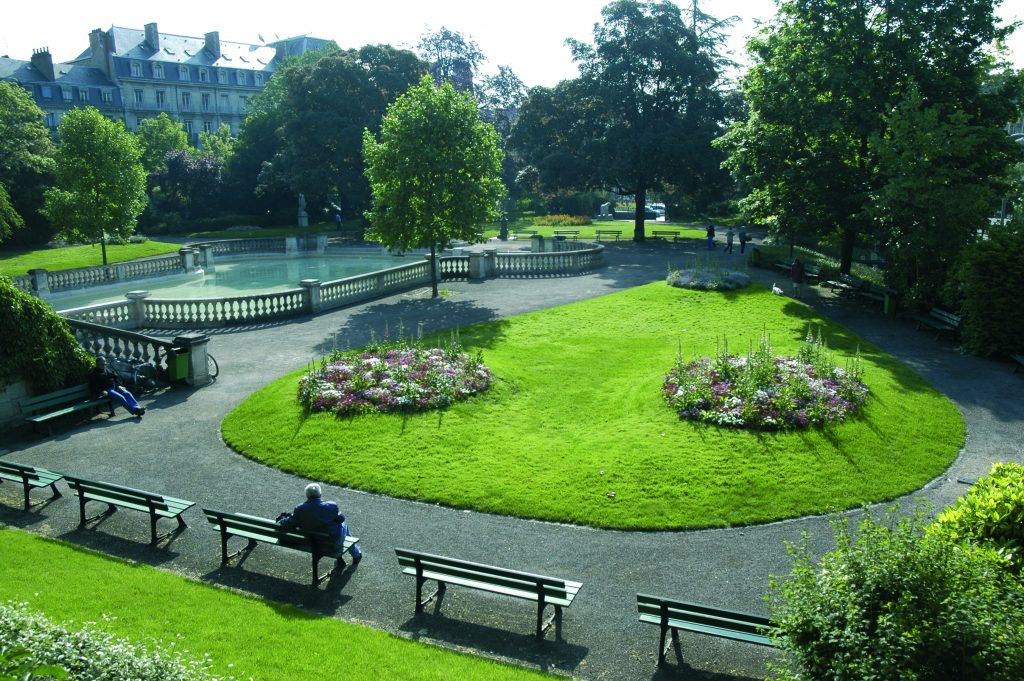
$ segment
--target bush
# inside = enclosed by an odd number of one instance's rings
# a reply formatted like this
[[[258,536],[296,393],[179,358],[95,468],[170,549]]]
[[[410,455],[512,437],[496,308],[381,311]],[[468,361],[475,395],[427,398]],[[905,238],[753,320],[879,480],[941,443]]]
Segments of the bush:
[[[1013,462],[994,465],[990,475],[979,479],[969,492],[940,514],[933,525],[929,527],[929,532],[943,534],[953,541],[973,543],[995,550],[1006,562],[1007,569],[1019,576],[1024,565],[1024,466]]]
[[[806,543],[788,549],[795,565],[787,578],[772,577],[772,617],[780,626],[779,646],[790,653],[778,671],[780,678],[794,680],[829,679],[835,681],[874,679],[941,681],[948,679],[1018,680],[1024,676],[1024,584],[1003,569],[993,552],[977,547],[953,543],[938,534],[924,532],[927,522],[924,512],[900,518],[898,508],[890,512],[885,524],[868,518],[861,522],[855,539],[844,521],[836,528],[836,548],[815,567]]]
[[[533,218],[533,223],[537,225],[553,226],[558,227],[567,227],[589,225],[593,223],[591,217],[580,215],[571,215],[559,214],[557,215],[547,215]]]
[[[92,359],[74,337],[67,322],[43,301],[18,289],[9,277],[0,276],[0,385],[23,380],[36,392],[47,392],[83,382],[93,364]]]
[[[190,660],[177,653],[171,645],[155,644],[149,647],[127,641],[88,624],[80,630],[74,631],[52,622],[43,615],[28,611],[24,604],[0,604],[0,648],[15,647],[29,654],[19,657],[18,663],[28,668],[40,665],[58,665],[64,669],[71,681],[115,680],[130,679],[134,681],[207,681],[213,678],[209,672],[210,659]]]
[[[962,251],[954,282],[962,299],[960,309],[963,321],[962,338],[964,347],[974,353],[984,356],[1001,356],[1024,353],[1024,307],[1020,303],[1020,282],[1024,282],[1024,231],[993,230],[990,239],[973,244]]]

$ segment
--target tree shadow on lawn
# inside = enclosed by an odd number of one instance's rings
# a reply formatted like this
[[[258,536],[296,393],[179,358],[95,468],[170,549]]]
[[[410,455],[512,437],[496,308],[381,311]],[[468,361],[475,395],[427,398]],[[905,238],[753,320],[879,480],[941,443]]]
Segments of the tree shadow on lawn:
[[[466,344],[481,348],[490,348],[504,340],[509,321],[499,318],[495,310],[465,301],[458,301],[440,297],[431,299],[398,299],[374,304],[348,317],[340,327],[314,348],[319,355],[325,356],[338,349],[342,350],[358,348],[364,346],[373,340],[398,339],[400,334],[407,338],[415,338],[422,321],[424,336],[490,321],[466,338]]]

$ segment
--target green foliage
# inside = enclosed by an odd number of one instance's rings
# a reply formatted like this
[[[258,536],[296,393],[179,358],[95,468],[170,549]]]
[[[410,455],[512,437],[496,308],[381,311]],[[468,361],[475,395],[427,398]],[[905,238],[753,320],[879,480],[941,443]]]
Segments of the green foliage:
[[[0,681],[29,681],[33,679],[63,679],[67,678],[66,670],[56,665],[41,665],[31,662],[31,652],[20,646],[7,647],[0,644]]]
[[[779,677],[796,681],[886,679],[941,681],[948,679],[1017,680],[1024,672],[1024,583],[1004,570],[991,551],[954,543],[925,529],[927,521],[923,512],[904,518],[897,509],[890,511],[884,523],[866,517],[855,536],[844,520],[835,527],[836,548],[816,565],[806,541],[788,548],[794,565],[788,577],[772,577],[771,603],[773,618],[781,628],[779,643],[787,653]]]
[[[200,147],[199,155],[212,157],[218,161],[222,167],[229,162],[234,150],[235,139],[231,134],[231,130],[228,124],[223,123],[213,132],[200,131],[199,135]]]
[[[51,182],[54,169],[54,148],[49,132],[43,122],[44,113],[34,102],[30,93],[16,83],[9,81],[0,81],[0,194],[6,193],[7,201],[0,195],[0,242],[10,237],[12,232],[27,224],[33,231],[38,229],[43,241],[49,234],[49,228],[39,211],[43,203],[42,191]]]
[[[0,243],[9,238],[14,231],[24,226],[24,221],[15,209],[11,202],[10,197],[2,183],[0,183]]]
[[[593,220],[590,217],[582,215],[571,215],[560,214],[556,215],[546,215],[532,218],[534,224],[559,227],[565,227],[591,225]]]
[[[74,338],[66,321],[44,302],[18,289],[8,277],[0,276],[0,385],[22,380],[29,384],[35,392],[46,392],[81,383],[92,366],[91,358]]]
[[[1018,283],[1024,281],[1024,229],[1012,230],[1008,229],[993,229],[988,239],[976,242],[963,251],[956,274],[954,296],[960,300],[959,308],[963,319],[962,342],[967,349],[983,356],[1001,356],[1024,353],[1024,308],[1021,304]]]
[[[60,146],[57,153],[57,184],[46,191],[44,212],[58,227],[61,235],[68,241],[103,242],[107,235],[127,238],[133,231],[138,217],[146,203],[146,173],[140,161],[142,153],[137,137],[125,129],[123,123],[109,120],[93,107],[71,109],[63,116],[59,128]]]
[[[1024,567],[1024,465],[1012,462],[995,464],[990,474],[979,479],[969,492],[938,516],[929,531],[947,536],[954,541],[974,544],[993,549],[1004,559],[1011,572],[1019,575]]]
[[[188,151],[192,148],[188,140],[187,132],[181,123],[172,119],[166,112],[161,112],[158,116],[140,121],[135,132],[141,145],[142,153],[140,161],[147,173],[154,175],[166,169],[166,154],[177,151]]]
[[[448,81],[437,88],[429,76],[424,78],[389,107],[380,129],[380,141],[369,129],[363,132],[363,151],[366,163],[366,174],[373,192],[373,207],[365,214],[371,225],[369,236],[390,248],[402,251],[418,247],[429,247],[432,255],[453,239],[474,240],[481,225],[498,218],[498,204],[505,192],[501,179],[502,152],[499,138],[493,127],[481,121],[475,101],[467,94],[457,92]],[[431,267],[433,296],[437,296],[436,270]]]

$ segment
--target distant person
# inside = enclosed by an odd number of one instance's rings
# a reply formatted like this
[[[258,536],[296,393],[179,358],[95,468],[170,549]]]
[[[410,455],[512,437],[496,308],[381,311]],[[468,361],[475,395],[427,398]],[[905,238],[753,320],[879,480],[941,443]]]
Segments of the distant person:
[[[336,211],[334,217],[336,225],[336,229],[340,231],[342,228],[342,217],[340,211]]]
[[[735,233],[731,226],[727,229],[726,236],[726,241],[725,252],[732,254],[733,252],[734,237]]]
[[[127,388],[120,384],[120,378],[116,372],[107,366],[104,356],[98,356],[95,361],[95,365],[89,376],[89,384],[90,392],[98,397],[107,397],[120,404],[133,415],[140,418],[144,415],[146,411]]]
[[[745,245],[748,239],[745,222],[739,226],[738,236],[740,248],[740,253],[743,254],[745,249]]]
[[[794,295],[797,299],[802,297],[804,280],[805,280],[805,266],[799,258],[796,258],[792,264],[790,270],[790,277],[794,286]]]
[[[715,227],[714,227],[713,223],[709,223],[706,230],[707,248],[709,250],[714,250]]]
[[[322,487],[316,483],[311,483],[305,487],[306,500],[300,504],[290,513],[283,513],[277,519],[278,524],[289,529],[298,528],[306,531],[326,533],[333,544],[329,549],[342,550],[344,537],[351,536],[344,516],[335,502],[322,500]],[[362,554],[357,544],[352,546],[353,564],[361,562]],[[339,564],[344,565],[344,561],[338,557]]]

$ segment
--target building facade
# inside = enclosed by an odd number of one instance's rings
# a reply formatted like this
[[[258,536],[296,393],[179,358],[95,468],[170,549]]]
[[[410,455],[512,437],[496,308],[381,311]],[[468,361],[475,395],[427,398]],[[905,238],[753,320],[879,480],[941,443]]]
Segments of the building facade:
[[[207,33],[201,38],[160,33],[156,23],[149,23],[142,30],[116,27],[106,30],[96,29],[89,34],[89,48],[71,62],[55,64],[48,49],[35,50],[29,61],[0,57],[0,79],[14,80],[30,91],[35,101],[46,114],[46,124],[55,131],[62,115],[72,107],[93,106],[112,119],[123,121],[129,130],[135,130],[141,120],[165,113],[183,124],[193,144],[201,131],[212,132],[225,123],[236,136],[244,118],[250,98],[261,91],[282,59],[326,46],[329,41],[303,36],[260,45],[222,41],[217,31]]]

